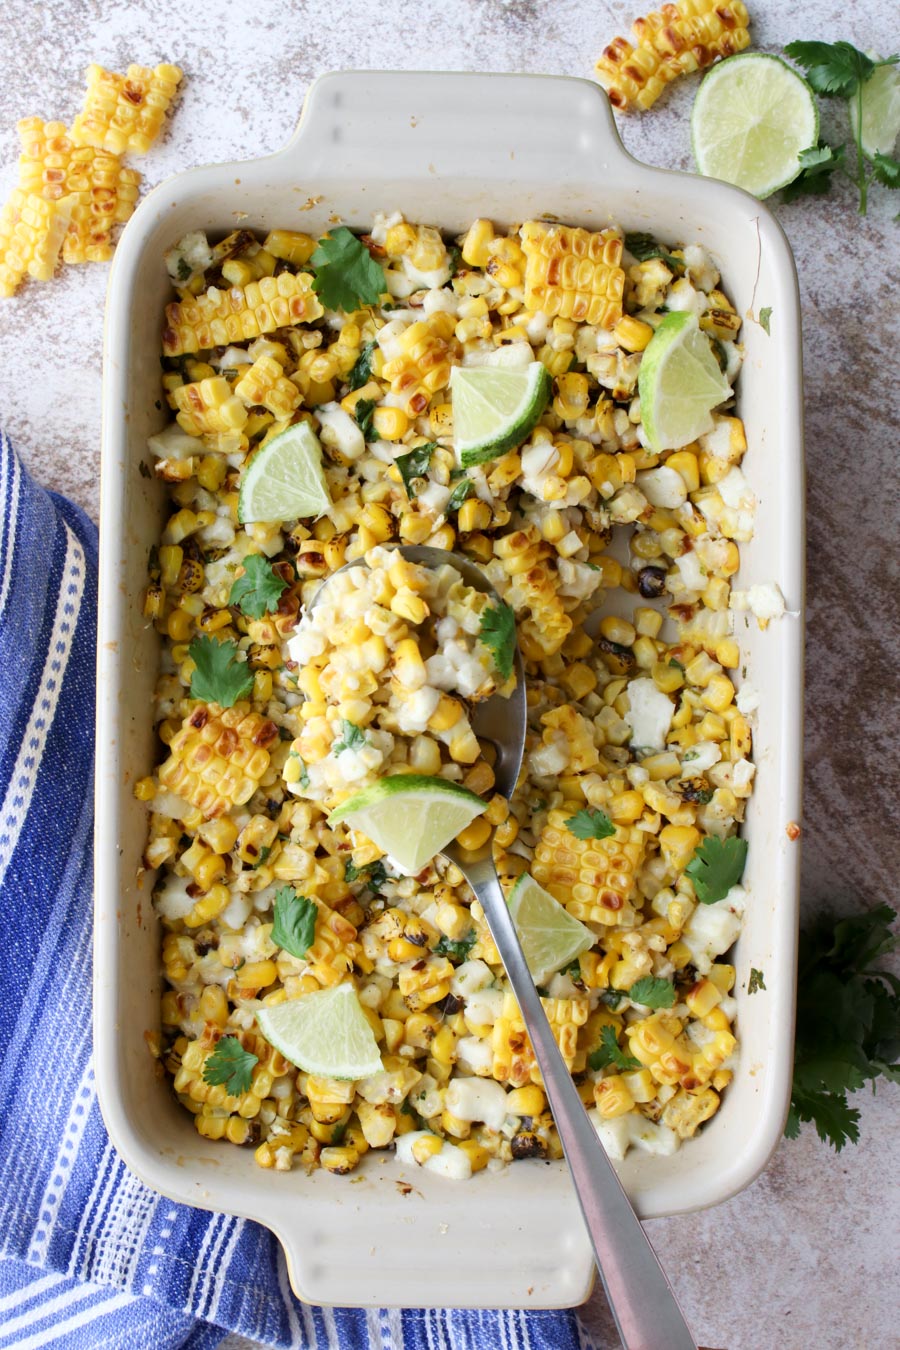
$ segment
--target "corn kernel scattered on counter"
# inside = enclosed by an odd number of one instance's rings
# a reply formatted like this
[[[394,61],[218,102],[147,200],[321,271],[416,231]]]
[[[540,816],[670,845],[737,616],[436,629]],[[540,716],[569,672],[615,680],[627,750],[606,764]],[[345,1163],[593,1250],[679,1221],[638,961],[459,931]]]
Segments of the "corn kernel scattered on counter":
[[[530,1045],[481,910],[456,867],[439,857],[415,876],[399,876],[374,842],[327,817],[335,803],[386,774],[442,774],[488,802],[472,828],[490,839],[506,890],[525,872],[594,933],[594,945],[540,988],[554,1034],[608,1150],[671,1154],[714,1116],[736,1066],[735,969],[727,959],[746,905],[739,830],[753,781],[754,692],[738,678],[741,656],[730,606],[741,543],[752,535],[756,499],[741,466],[748,442],[731,398],[696,442],[656,454],[646,445],[636,387],[642,359],[665,312],[690,308],[731,385],[741,368],[740,322],[709,253],[689,240],[641,263],[622,232],[531,220],[507,230],[482,217],[455,240],[397,215],[376,217],[368,235],[341,239],[354,269],[342,279],[347,308],[332,309],[334,252],[300,231],[184,236],[165,255],[175,294],[160,321],[168,424],[149,443],[172,503],[143,597],[144,618],[161,633],[162,655],[152,714],[161,744],[158,767],[135,787],[150,816],[145,858],[163,931],[162,1035],[151,1039],[180,1101],[206,1139],[252,1147],[262,1168],[352,1171],[368,1151],[393,1147],[408,1162],[457,1180],[525,1158],[558,1158],[561,1151]],[[355,1082],[309,1073],[274,1050],[257,1029],[258,1010],[351,984],[381,1053],[381,1071]],[[523,369],[538,361],[552,376],[552,398],[520,444],[463,471],[453,446],[453,366]],[[299,420],[314,432],[330,506],[318,517],[240,523],[239,496],[251,458]],[[511,802],[493,792],[492,748],[472,731],[471,707],[505,685],[500,653],[514,632],[525,663],[529,729],[524,764]],[[455,571],[414,568],[391,553],[397,543],[459,550],[482,567],[504,607],[485,625],[486,596],[467,589]],[[309,926],[301,943],[277,918],[286,893]],[[356,559],[320,603],[310,607],[321,581]]]

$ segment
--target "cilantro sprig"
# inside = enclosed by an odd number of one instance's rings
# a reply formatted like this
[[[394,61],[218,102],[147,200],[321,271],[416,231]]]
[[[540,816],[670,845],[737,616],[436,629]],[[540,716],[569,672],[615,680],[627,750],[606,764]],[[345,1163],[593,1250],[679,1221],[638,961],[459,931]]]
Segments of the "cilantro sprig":
[[[662,248],[651,234],[643,232],[625,233],[624,241],[625,247],[639,262],[647,261],[654,258],[661,258],[672,270],[684,266],[683,260],[675,257]]]
[[[632,985],[627,993],[632,1002],[655,1009],[665,1009],[673,1007],[675,1002],[675,991],[673,983],[669,980],[660,977],[650,976],[645,976]]]
[[[790,202],[802,196],[828,194],[831,186],[831,176],[840,168],[844,161],[845,148],[844,144],[834,147],[821,140],[817,146],[811,147],[801,152],[799,159],[801,173],[781,191],[784,202]]]
[[[358,867],[350,857],[345,861],[344,874],[344,880],[348,883],[352,883],[358,880],[364,881],[365,887],[375,893],[379,892],[388,878],[388,873],[382,862],[378,861]]]
[[[698,846],[684,872],[691,878],[698,901],[704,904],[712,904],[725,898],[731,888],[739,883],[743,875],[748,846],[747,841],[733,836],[723,840],[710,835]]]
[[[463,477],[455,485],[447,502],[446,509],[447,513],[459,509],[462,505],[474,492],[474,488],[472,482],[467,477]]]
[[[900,1083],[900,978],[876,967],[875,963],[898,947],[898,937],[891,931],[896,915],[888,905],[882,905],[842,920],[824,916],[800,935],[796,1037],[792,1098],[785,1134],[790,1138],[798,1137],[801,1121],[814,1122],[819,1137],[839,1151],[845,1143],[859,1140],[859,1111],[849,1105],[846,1095],[881,1077]]]
[[[229,1096],[239,1096],[249,1091],[251,1086],[253,1069],[258,1062],[258,1056],[252,1052],[245,1050],[238,1039],[232,1036],[227,1036],[220,1039],[214,1049],[207,1057],[203,1067],[202,1078],[208,1084],[214,1086],[224,1086]]]
[[[626,1072],[641,1068],[640,1062],[619,1048],[616,1030],[612,1025],[605,1025],[601,1031],[601,1044],[588,1055],[588,1065],[592,1072],[611,1065],[620,1072]]]
[[[577,838],[582,840],[593,839],[600,840],[614,836],[616,832],[616,827],[605,812],[597,808],[582,808],[576,814],[565,821],[566,828]]]
[[[315,940],[315,928],[319,909],[313,900],[296,892],[292,886],[283,886],[276,891],[274,909],[274,922],[271,934],[271,941],[298,959],[304,957]]]
[[[277,574],[267,559],[262,554],[253,554],[244,559],[244,574],[233,582],[227,604],[238,606],[244,615],[255,620],[261,619],[266,612],[275,612],[287,582]]]
[[[516,646],[516,634],[515,615],[513,609],[504,602],[500,601],[493,605],[486,607],[482,614],[479,629],[479,639],[491,651],[496,670],[504,682],[509,678],[513,670]]]
[[[347,719],[341,719],[342,739],[332,746],[332,752],[336,755],[347,749],[358,749],[367,743],[367,738],[361,728]]]
[[[191,697],[210,703],[217,703],[223,708],[232,706],[241,699],[247,697],[253,688],[254,676],[247,663],[238,659],[238,648],[235,642],[228,640],[220,642],[215,638],[203,635],[192,640],[187,653],[196,666],[191,676]]]
[[[853,105],[856,113],[852,130],[856,153],[856,171],[851,176],[859,191],[859,214],[866,215],[868,188],[873,178],[888,188],[900,188],[900,162],[880,153],[869,155],[862,145],[863,111],[863,87],[878,67],[898,64],[900,53],[876,61],[846,41],[832,43],[799,40],[786,44],[785,53],[805,69],[808,83],[819,96],[839,98]],[[834,149],[830,157],[810,159],[803,165],[805,184],[797,187],[798,179],[786,192],[786,201],[808,192],[818,195],[828,190],[832,171],[824,166],[837,167],[838,151]],[[831,148],[819,146],[805,152],[806,156],[816,156]],[[821,171],[817,174],[811,173],[816,167]]]
[[[348,375],[348,383],[351,391],[355,391],[367,383],[372,373],[372,357],[377,344],[374,339],[362,347],[360,354]]]
[[[451,939],[443,934],[433,950],[433,954],[451,957],[461,962],[466,961],[472,948],[477,940],[477,933],[474,928],[462,938],[457,940]]]
[[[315,275],[312,285],[325,308],[350,313],[362,306],[377,304],[387,288],[383,269],[371,256],[364,244],[345,226],[334,228],[320,240],[310,259]]]
[[[424,478],[428,471],[434,451],[438,448],[436,442],[426,442],[412,450],[395,458],[394,463],[400,472],[409,500],[413,500],[417,493],[416,480]]]
[[[366,442],[372,442],[380,439],[380,435],[374,425],[374,413],[377,405],[376,400],[359,398],[353,408],[353,414]]]

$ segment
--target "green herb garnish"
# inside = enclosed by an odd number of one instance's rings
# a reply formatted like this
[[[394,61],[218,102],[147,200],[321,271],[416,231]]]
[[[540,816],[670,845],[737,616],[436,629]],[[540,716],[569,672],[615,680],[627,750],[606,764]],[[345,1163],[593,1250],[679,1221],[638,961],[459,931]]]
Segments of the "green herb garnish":
[[[262,554],[251,554],[243,560],[244,574],[233,582],[228,600],[228,605],[237,605],[246,616],[255,620],[261,619],[266,612],[273,612],[277,609],[280,598],[287,585]]]
[[[216,703],[224,708],[232,706],[241,699],[247,697],[253,688],[254,675],[245,662],[238,660],[238,645],[232,641],[222,641],[203,635],[192,640],[187,653],[196,666],[191,676],[191,697],[210,703]]]
[[[312,286],[326,308],[350,313],[364,305],[376,305],[387,289],[383,269],[372,257],[361,240],[343,225],[330,230],[328,235],[319,240],[309,262],[316,271]]]
[[[252,1070],[259,1061],[255,1054],[244,1049],[239,1040],[233,1036],[227,1036],[220,1039],[214,1049],[207,1057],[203,1067],[202,1077],[205,1082],[213,1086],[224,1086],[229,1096],[239,1096],[249,1091],[252,1083]]]
[[[639,262],[647,261],[654,258],[660,258],[671,268],[678,268],[684,266],[683,260],[675,257],[662,248],[651,234],[643,232],[625,233],[624,241],[625,247]]]
[[[747,988],[748,994],[753,994],[761,990],[765,991],[766,987],[763,972],[755,968],[751,968]]]
[[[399,470],[409,499],[412,501],[416,495],[414,480],[425,477],[428,471],[434,450],[438,448],[436,442],[426,442],[411,451],[396,457],[394,463]]]
[[[615,1028],[610,1025],[602,1027],[601,1036],[601,1044],[588,1055],[588,1066],[593,1072],[608,1066],[615,1067],[620,1073],[638,1069],[642,1066],[639,1061],[620,1049]]]
[[[651,976],[646,976],[636,982],[627,992],[632,1002],[655,1009],[664,1009],[673,1007],[675,1002],[675,990],[672,982],[663,978]]]
[[[456,510],[473,494],[474,490],[472,483],[468,478],[462,478],[453,489],[447,503],[446,511],[448,512]]]
[[[364,345],[354,365],[351,369],[348,376],[349,390],[354,391],[367,384],[372,372],[372,357],[377,345],[376,341],[372,340]]]
[[[471,950],[477,940],[477,931],[473,928],[463,939],[454,940],[442,935],[432,954],[452,957],[462,962],[467,960]]]
[[[332,753],[336,755],[347,749],[358,749],[367,743],[367,738],[360,727],[346,719],[341,719],[342,735],[342,740],[332,746]]]
[[[388,878],[388,874],[383,864],[379,861],[357,867],[351,857],[345,861],[344,880],[348,883],[352,883],[358,880],[364,880],[366,887],[372,891],[377,893]]]
[[[376,406],[376,400],[362,398],[357,400],[353,408],[353,414],[366,442],[373,442],[379,440],[380,436],[373,423],[374,413]]]
[[[802,196],[813,195],[825,195],[830,191],[832,174],[843,164],[846,147],[842,144],[836,147],[820,141],[818,145],[802,151],[799,157],[801,168],[800,174],[782,190],[783,200],[788,203]]]
[[[516,646],[516,630],[514,610],[507,604],[501,601],[496,604],[486,607],[481,616],[479,631],[479,640],[491,650],[496,670],[504,682],[512,675]]]
[[[274,909],[274,922],[271,934],[271,941],[298,959],[304,957],[314,942],[318,907],[313,900],[297,893],[292,886],[283,886],[276,891]]]
[[[710,904],[724,899],[732,887],[740,882],[744,869],[748,846],[746,840],[734,837],[723,840],[711,835],[698,846],[684,871],[692,880],[698,901],[704,904]]]
[[[597,808],[582,808],[573,816],[567,819],[565,823],[568,830],[577,838],[584,840],[593,838],[600,840],[614,836],[616,832],[616,827],[605,812]]]
[[[768,336],[770,334],[770,324],[772,312],[772,307],[762,307],[759,312],[759,323]]]

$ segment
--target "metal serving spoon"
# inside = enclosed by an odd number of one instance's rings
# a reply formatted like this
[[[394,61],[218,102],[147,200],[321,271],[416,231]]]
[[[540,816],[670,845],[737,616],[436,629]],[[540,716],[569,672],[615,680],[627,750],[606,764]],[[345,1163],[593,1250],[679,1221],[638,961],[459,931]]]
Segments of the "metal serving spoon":
[[[482,907],[528,1033],[595,1254],[601,1279],[625,1350],[698,1350],[667,1278],[596,1133],[558,1047],[521,948],[495,868],[490,838],[479,850],[465,851],[452,841],[442,854],[460,868]],[[516,687],[510,698],[495,695],[476,706],[471,720],[475,735],[496,747],[495,790],[510,800],[516,787],[525,746],[527,712],[523,663],[517,646],[515,655]],[[500,600],[478,565],[459,553],[424,546],[394,546],[404,559],[433,569],[450,563],[469,586]],[[311,608],[320,601],[330,577],[313,597]],[[365,563],[360,557],[337,571]]]

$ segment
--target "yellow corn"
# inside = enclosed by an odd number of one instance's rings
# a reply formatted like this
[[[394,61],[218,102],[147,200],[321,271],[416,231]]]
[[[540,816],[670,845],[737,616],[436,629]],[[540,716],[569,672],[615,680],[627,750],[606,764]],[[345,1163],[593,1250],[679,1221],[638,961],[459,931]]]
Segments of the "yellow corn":
[[[623,245],[621,236],[613,229],[595,233],[587,230],[529,220],[522,226],[520,234],[526,259],[525,282],[525,308],[549,315],[612,328],[622,316],[622,299],[624,292],[624,273],[620,265]]]
[[[44,282],[52,277],[71,218],[74,202],[69,196],[56,201],[47,201],[37,194],[15,189],[0,213],[0,295],[8,297],[13,295],[22,279],[27,275]]]
[[[196,806],[207,820],[221,815],[234,805],[242,805],[252,796],[269,766],[270,758],[269,748],[279,739],[276,724],[251,711],[247,704],[239,703],[224,711],[215,703],[199,705],[185,720],[180,730],[169,744],[170,756],[159,770],[159,782]]]
[[[584,921],[612,926],[629,923],[635,912],[631,903],[634,892],[636,874],[642,865],[646,844],[646,833],[619,823],[614,835],[603,839],[580,839],[567,828],[566,821],[575,815],[579,805],[571,803],[550,812],[536,848],[531,872],[535,880],[559,900],[574,917]]]
[[[263,355],[256,360],[235,384],[234,395],[248,405],[263,406],[278,419],[288,419],[302,399],[300,388],[285,376],[281,364],[271,356]]]
[[[181,70],[176,66],[164,64],[152,69],[131,64],[124,75],[112,73],[93,63],[86,69],[87,87],[83,107],[73,123],[71,137],[76,146],[88,145],[116,154],[146,152],[159,135],[166,114],[182,76]]]
[[[212,287],[200,296],[166,306],[166,325],[163,332],[163,353],[172,356],[248,340],[286,326],[309,323],[322,316],[324,310],[313,289],[310,274],[282,272],[279,276],[267,276],[243,286],[235,286],[225,291]]]

